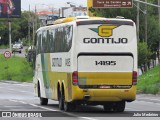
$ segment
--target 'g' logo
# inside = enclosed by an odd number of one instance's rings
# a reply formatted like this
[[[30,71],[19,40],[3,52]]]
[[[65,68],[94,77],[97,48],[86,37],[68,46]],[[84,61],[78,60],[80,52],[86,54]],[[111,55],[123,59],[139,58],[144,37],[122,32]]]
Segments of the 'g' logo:
[[[98,27],[98,35],[102,37],[108,37],[112,36],[112,33],[113,29],[117,27],[118,26],[110,26],[106,25],[102,25]]]
[[[89,29],[97,33],[98,33],[99,36],[104,37],[108,37],[112,36],[113,30],[115,28],[119,26],[113,25],[102,25],[97,28],[91,28]]]

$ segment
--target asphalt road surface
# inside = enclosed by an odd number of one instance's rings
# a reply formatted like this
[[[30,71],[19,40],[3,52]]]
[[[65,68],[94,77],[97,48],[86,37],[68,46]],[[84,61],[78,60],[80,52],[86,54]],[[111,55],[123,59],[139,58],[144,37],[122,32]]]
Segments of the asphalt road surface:
[[[22,83],[10,81],[1,81],[0,84],[0,111],[3,112],[8,112],[12,111],[16,112],[16,111],[21,113],[22,116],[22,112],[23,110],[24,114],[29,114],[24,112],[29,111],[32,113],[34,112],[37,113],[38,118],[24,118],[23,119],[24,120],[53,120],[53,119],[58,120],[56,119],[65,120],[79,119],[86,120],[104,120],[108,119],[117,120],[124,120],[128,119],[137,120],[160,120],[160,112],[159,113],[159,117],[132,117],[133,115],[133,110],[135,114],[138,113],[142,114],[141,113],[141,112],[146,113],[146,111],[150,111],[148,112],[156,114],[156,112],[160,111],[160,97],[159,95],[150,95],[138,94],[137,96],[137,100],[131,103],[126,103],[126,108],[124,113],[108,113],[104,112],[102,106],[80,106],[73,112],[67,113],[69,112],[60,111],[58,108],[58,102],[56,101],[49,100],[49,104],[47,106],[43,106],[39,105],[39,101],[38,97],[35,96],[33,92],[33,84],[31,83]],[[14,119],[16,120],[21,119],[23,118],[11,118],[9,119]],[[4,118],[2,118],[8,120],[9,118]],[[46,117],[48,116],[53,116],[51,117]],[[15,116],[15,115],[17,114],[12,115]],[[2,119],[1,117],[0,120]]]

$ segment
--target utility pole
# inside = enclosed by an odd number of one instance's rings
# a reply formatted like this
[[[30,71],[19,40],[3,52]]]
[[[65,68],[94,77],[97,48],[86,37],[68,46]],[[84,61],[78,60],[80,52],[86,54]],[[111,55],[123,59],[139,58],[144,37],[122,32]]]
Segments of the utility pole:
[[[147,4],[145,4],[145,12],[146,10],[145,19],[145,41],[147,44]],[[147,0],[144,1],[147,3]]]
[[[160,38],[159,39],[159,43],[158,52],[158,61],[160,65]],[[159,18],[159,37],[160,37],[160,8],[159,6],[158,10]],[[158,5],[160,6],[160,1],[160,0],[158,0]],[[160,72],[159,73],[160,75]]]
[[[33,35],[32,38],[33,36],[32,40],[33,39],[32,43],[33,41],[32,46],[34,44],[34,40],[35,32],[35,23],[34,22],[35,22],[33,18]]]
[[[37,30],[38,26],[37,13],[37,8],[35,4],[35,30]]]
[[[9,26],[9,40],[10,52],[12,52],[12,47],[11,43],[12,45],[11,40],[11,20],[10,19],[8,20]]]
[[[7,10],[8,21],[9,33],[9,44],[10,52],[12,52],[12,38],[10,37],[12,37],[11,33],[12,35],[11,26],[11,21],[10,16]],[[8,3],[7,2],[7,4],[8,4]]]
[[[28,22],[28,35],[29,45],[30,47],[30,39],[31,41],[30,32],[30,26],[31,22],[30,15],[30,4],[29,7],[29,13],[28,17],[29,15]]]
[[[139,2],[137,2],[137,39],[139,43],[139,10],[140,6],[139,8]]]

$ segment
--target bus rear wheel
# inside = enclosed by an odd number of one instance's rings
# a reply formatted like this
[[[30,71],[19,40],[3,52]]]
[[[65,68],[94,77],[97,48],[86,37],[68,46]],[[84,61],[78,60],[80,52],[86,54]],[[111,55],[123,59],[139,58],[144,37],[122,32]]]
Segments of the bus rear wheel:
[[[107,103],[104,105],[103,106],[103,107],[106,112],[123,112],[125,109],[125,101],[121,101],[119,102]]]
[[[117,102],[114,107],[114,111],[117,112],[124,112],[125,108],[125,101],[119,101],[121,102]]]
[[[103,105],[103,107],[106,112],[110,112],[113,111],[113,103],[107,103]]]
[[[59,102],[59,106],[60,110],[63,110],[67,112],[73,111],[76,107],[76,105],[74,103],[70,102],[65,102],[65,92],[63,88],[62,91],[61,96]]]
[[[64,110],[64,99],[63,94],[59,91],[58,95],[59,107],[60,110]]]
[[[75,104],[74,104],[70,102],[64,102],[64,111],[69,112],[74,110],[75,108]]]

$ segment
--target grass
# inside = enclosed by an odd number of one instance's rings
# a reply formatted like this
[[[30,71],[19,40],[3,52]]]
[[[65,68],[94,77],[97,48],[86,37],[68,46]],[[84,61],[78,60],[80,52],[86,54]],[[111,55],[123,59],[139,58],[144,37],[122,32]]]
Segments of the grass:
[[[5,49],[9,48],[9,45],[0,45],[0,49]]]
[[[33,69],[32,71],[31,63],[28,63],[26,59],[24,58],[19,57],[15,56],[10,57],[12,58],[6,59],[5,59],[3,55],[0,55],[0,80],[11,80],[23,82],[28,82],[32,81],[33,75]]]
[[[137,90],[140,92],[145,93],[156,94],[160,93],[160,68],[159,68],[160,66],[157,66],[153,68],[148,71],[140,76],[138,78]]]

